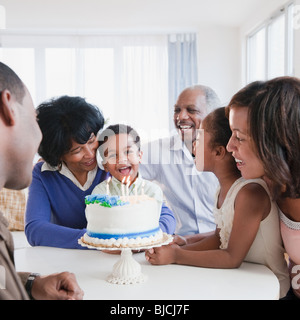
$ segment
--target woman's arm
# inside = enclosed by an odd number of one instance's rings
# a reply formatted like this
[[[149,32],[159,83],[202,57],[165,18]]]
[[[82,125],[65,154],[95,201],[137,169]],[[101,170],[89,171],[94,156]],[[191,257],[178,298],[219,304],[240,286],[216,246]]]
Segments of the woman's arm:
[[[66,248],[78,248],[82,249],[83,247],[78,244],[78,239],[87,231],[84,229],[67,227],[56,224],[51,221],[51,205],[49,197],[44,185],[40,178],[41,174],[40,170],[40,166],[35,166],[33,173],[33,179],[29,189],[29,193],[26,210],[25,219],[25,233],[29,243],[33,246],[48,246]],[[68,198],[63,200],[67,202]],[[69,220],[73,220],[71,216]],[[60,193],[63,193],[62,189]],[[57,201],[61,201],[58,198]]]
[[[174,263],[188,265],[211,268],[236,268],[240,266],[247,254],[256,236],[261,221],[267,216],[270,211],[270,200],[268,195],[261,185],[253,184],[248,184],[239,192],[235,202],[235,211],[232,229],[227,249],[219,249],[209,250],[196,246],[201,246],[200,242],[194,245],[194,250],[187,250],[174,244],[153,249],[154,253],[147,251],[147,258],[151,264],[165,264]],[[197,251],[202,249],[206,251]]]

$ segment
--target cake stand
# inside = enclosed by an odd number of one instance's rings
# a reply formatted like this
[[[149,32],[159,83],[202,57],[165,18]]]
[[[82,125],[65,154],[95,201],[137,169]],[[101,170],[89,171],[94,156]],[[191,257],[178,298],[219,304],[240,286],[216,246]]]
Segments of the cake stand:
[[[78,241],[79,244],[90,249],[102,250],[113,251],[121,251],[121,256],[119,260],[114,264],[112,272],[106,279],[109,283],[126,285],[133,284],[141,283],[147,281],[147,276],[141,272],[141,266],[133,257],[132,251],[139,250],[145,250],[169,244],[173,241],[172,235],[167,234],[163,232],[163,237],[161,242],[153,245],[128,248],[110,248],[90,245],[83,242],[81,238]]]

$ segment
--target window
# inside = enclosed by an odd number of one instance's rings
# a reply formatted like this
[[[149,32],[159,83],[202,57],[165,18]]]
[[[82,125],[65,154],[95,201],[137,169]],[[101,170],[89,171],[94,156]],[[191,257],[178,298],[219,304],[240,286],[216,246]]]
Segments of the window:
[[[293,3],[289,3],[278,11],[274,16],[249,35],[247,43],[248,47],[247,68],[247,83],[258,80],[265,80],[286,75],[293,75],[293,10],[294,6]]]
[[[167,35],[147,36],[129,36],[81,35],[75,36],[61,35],[57,36],[47,35],[27,35],[3,34],[1,37],[0,60],[8,65],[17,72],[28,88],[36,105],[50,98],[65,95],[77,95],[85,97],[87,101],[98,106],[103,112],[107,124],[124,123],[128,124],[135,128],[141,136],[142,142],[152,139],[151,135],[157,135],[157,131],[166,134],[169,130],[168,73],[168,44]]]
[[[249,37],[248,42],[249,57],[248,66],[248,81],[251,82],[257,79],[265,79],[266,69],[266,32],[266,28],[264,27],[255,33],[253,36]]]
[[[32,95],[35,96],[35,62],[34,64],[35,58],[35,54],[33,48],[0,48],[0,61],[4,62],[14,70],[18,75],[22,76],[22,80],[27,86]]]

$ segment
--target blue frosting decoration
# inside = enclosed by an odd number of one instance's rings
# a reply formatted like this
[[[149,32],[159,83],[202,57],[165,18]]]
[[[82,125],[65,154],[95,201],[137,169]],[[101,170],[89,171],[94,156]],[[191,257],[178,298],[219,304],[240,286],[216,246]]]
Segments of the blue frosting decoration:
[[[110,196],[106,194],[93,194],[91,195],[87,195],[85,198],[85,204],[87,205],[89,204],[100,203],[98,204],[106,207],[110,207],[121,206],[129,204],[129,202],[122,201],[120,198],[120,196]]]
[[[160,229],[161,228],[157,228],[155,229],[143,232],[138,233],[122,234],[107,234],[95,233],[87,230],[87,235],[91,237],[102,239],[110,239],[115,238],[113,239],[126,238],[131,239],[139,237],[142,238],[149,237],[152,235],[156,234]]]

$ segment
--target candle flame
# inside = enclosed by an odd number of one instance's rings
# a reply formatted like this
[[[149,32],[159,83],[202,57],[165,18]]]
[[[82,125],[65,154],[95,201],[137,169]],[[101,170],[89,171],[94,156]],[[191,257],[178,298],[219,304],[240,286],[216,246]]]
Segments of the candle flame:
[[[107,180],[107,184],[109,184],[112,178],[110,176]]]

